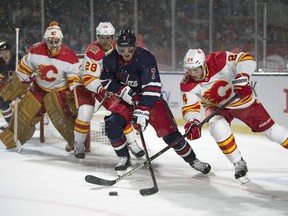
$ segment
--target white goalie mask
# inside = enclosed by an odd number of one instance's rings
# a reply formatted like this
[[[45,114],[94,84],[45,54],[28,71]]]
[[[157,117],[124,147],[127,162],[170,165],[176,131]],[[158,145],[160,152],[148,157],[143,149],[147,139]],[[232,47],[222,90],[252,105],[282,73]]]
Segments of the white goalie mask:
[[[48,50],[49,54],[54,57],[58,55],[60,53],[61,49],[63,35],[61,30],[56,21],[50,23],[49,27],[47,27],[44,35],[44,39],[46,43]]]

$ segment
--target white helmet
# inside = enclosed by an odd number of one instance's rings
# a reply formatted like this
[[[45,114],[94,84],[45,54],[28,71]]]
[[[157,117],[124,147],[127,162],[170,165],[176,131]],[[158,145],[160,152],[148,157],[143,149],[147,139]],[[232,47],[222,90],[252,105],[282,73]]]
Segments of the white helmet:
[[[47,27],[44,35],[44,39],[51,38],[51,37],[54,38],[52,37],[57,38],[61,38],[62,40],[63,36],[62,32],[60,28],[61,27],[59,27],[57,22],[54,21],[50,23],[48,27]]]
[[[189,49],[184,58],[184,68],[188,69],[189,68],[194,69],[201,66],[205,71],[205,56],[204,52],[200,49]]]
[[[47,46],[49,55],[53,57],[57,56],[60,52],[62,48],[62,41],[63,35],[61,30],[57,22],[54,21],[49,24],[49,25],[46,29],[44,36],[44,38],[46,45]]]
[[[114,37],[115,32],[115,28],[113,26],[110,22],[100,22],[98,26],[96,28],[96,33],[97,37],[99,35],[113,35]]]

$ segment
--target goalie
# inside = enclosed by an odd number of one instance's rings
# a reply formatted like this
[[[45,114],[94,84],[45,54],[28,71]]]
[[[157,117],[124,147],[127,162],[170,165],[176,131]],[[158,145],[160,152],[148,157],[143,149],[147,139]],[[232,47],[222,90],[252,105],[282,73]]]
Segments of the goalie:
[[[35,126],[46,112],[55,127],[68,143],[66,147],[66,151],[71,151],[74,147],[73,126],[76,114],[72,111],[73,109],[70,102],[70,85],[72,87],[73,79],[80,65],[79,61],[74,51],[62,44],[63,34],[57,22],[51,22],[44,35],[44,42],[40,42],[35,44],[30,48],[29,53],[22,58],[11,80],[5,86],[1,92],[1,96],[6,100],[13,100],[21,95],[21,99],[18,105],[18,117],[15,122],[14,116],[11,120],[7,129],[0,134],[0,138],[3,143],[8,149],[16,147],[14,139],[14,124],[17,124],[17,138],[23,146],[33,135],[35,130]]]

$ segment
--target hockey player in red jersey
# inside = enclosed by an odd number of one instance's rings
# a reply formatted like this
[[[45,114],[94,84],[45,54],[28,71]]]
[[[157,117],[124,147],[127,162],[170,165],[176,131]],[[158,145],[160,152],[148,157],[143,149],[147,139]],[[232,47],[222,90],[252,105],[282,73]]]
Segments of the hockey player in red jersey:
[[[155,129],[158,137],[162,137],[164,141],[168,144],[178,139],[181,135],[175,122],[175,120],[166,102],[161,95],[161,83],[156,60],[154,56],[148,51],[142,48],[136,46],[136,38],[133,32],[126,28],[119,33],[115,49],[108,55],[103,58],[103,71],[100,77],[103,87],[109,92],[115,93],[119,98],[114,102],[110,108],[112,115],[105,118],[105,130],[114,150],[119,158],[119,161],[115,168],[119,175],[124,171],[131,166],[130,156],[128,151],[126,139],[123,133],[123,129],[127,123],[131,122],[133,117],[133,122],[135,129],[144,131],[148,123]],[[209,173],[211,168],[209,164],[198,160],[191,146],[184,140],[173,146],[177,154],[181,157],[195,169],[203,173]],[[134,102],[138,103],[134,109]]]
[[[212,53],[205,57],[204,52],[200,49],[189,49],[184,59],[184,64],[185,74],[180,86],[182,92],[183,102],[182,112],[184,120],[187,122],[185,128],[189,133],[188,138],[191,140],[201,138],[201,128],[192,126],[198,125],[200,120],[200,105],[202,104],[206,116],[210,115],[216,108],[220,106],[237,94],[238,98],[230,104],[222,111],[208,122],[210,132],[221,150],[234,166],[235,170],[235,178],[245,183],[249,181],[247,164],[243,159],[235,141],[234,135],[230,128],[231,121],[236,118],[242,121],[251,128],[253,132],[262,132],[268,139],[278,143],[284,148],[288,149],[288,130],[276,123],[272,119],[258,99],[255,98],[249,80],[256,68],[256,63],[251,55],[243,52],[235,53],[222,51]]]
[[[74,89],[75,98],[78,110],[78,115],[75,122],[74,133],[75,144],[74,153],[75,157],[81,159],[85,158],[85,147],[84,143],[90,128],[90,122],[93,116],[96,99],[99,103],[104,100],[103,106],[108,110],[110,106],[115,100],[115,95],[106,93],[99,80],[102,67],[102,58],[115,48],[115,41],[114,39],[115,29],[110,22],[100,22],[96,29],[96,34],[97,40],[91,43],[86,50],[82,65],[74,81],[75,91]],[[131,124],[128,124],[124,129],[124,131],[130,151],[137,157],[142,157],[145,153],[137,144],[134,132]]]
[[[73,107],[67,104],[74,104],[69,102],[71,86],[73,82],[73,78],[76,74],[80,65],[79,61],[75,53],[69,48],[62,43],[63,35],[61,30],[57,22],[51,22],[44,35],[44,42],[40,42],[35,44],[30,48],[29,53],[22,58],[13,76],[5,86],[1,92],[1,96],[6,100],[12,100],[21,95],[21,99],[18,106],[17,133],[17,138],[23,146],[33,135],[35,130],[35,126],[40,120],[46,111],[51,121],[55,127],[68,143],[66,147],[66,151],[72,151],[74,143],[73,129],[76,113],[72,113]],[[14,118],[13,116],[8,127],[0,136],[1,140],[7,148],[13,148],[17,146],[14,140]]]

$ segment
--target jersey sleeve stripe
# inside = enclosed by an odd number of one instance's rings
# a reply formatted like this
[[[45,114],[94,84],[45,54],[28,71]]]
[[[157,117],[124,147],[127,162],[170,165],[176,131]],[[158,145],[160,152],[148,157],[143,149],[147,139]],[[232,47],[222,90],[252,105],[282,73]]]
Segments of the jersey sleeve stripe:
[[[192,112],[200,112],[200,104],[199,102],[193,105],[185,106],[182,107],[182,116],[185,116],[187,113]]]
[[[83,79],[85,87],[86,86],[90,84],[90,83],[97,79],[98,80],[100,80],[96,78],[96,77],[88,75],[84,75]]]
[[[17,70],[18,68],[18,71],[26,75],[31,75],[33,72],[33,70],[31,69],[23,63],[23,62],[22,60],[19,64]]]
[[[245,53],[241,55],[238,60],[236,64],[237,64],[242,61],[250,60],[254,60],[254,58],[250,55],[251,54]]]
[[[143,92],[143,94],[141,95],[146,96],[153,96],[160,97],[161,95],[161,93],[151,92]]]

